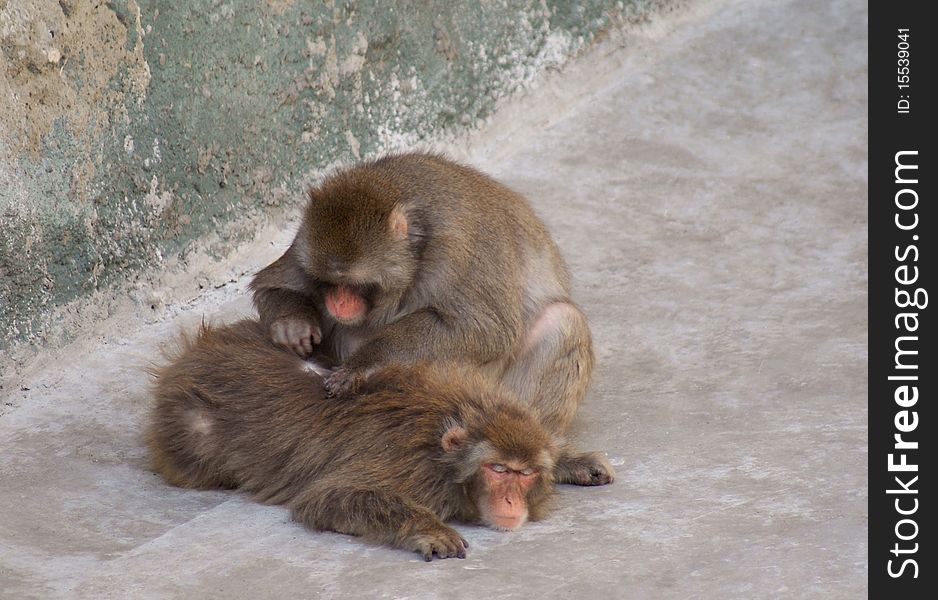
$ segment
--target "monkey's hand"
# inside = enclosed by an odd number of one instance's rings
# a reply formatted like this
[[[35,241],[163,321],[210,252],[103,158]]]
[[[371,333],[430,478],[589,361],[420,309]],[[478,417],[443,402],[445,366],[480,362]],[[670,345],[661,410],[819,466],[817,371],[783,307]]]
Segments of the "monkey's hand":
[[[434,555],[439,558],[465,558],[466,550],[469,546],[468,542],[453,529],[444,525],[440,524],[413,534],[402,540],[401,547],[421,554],[425,561],[429,562],[433,559]]]
[[[305,318],[294,316],[288,316],[277,319],[271,324],[270,333],[272,340],[277,344],[290,349],[302,358],[310,356],[313,352],[313,346],[319,344],[322,339],[322,333],[319,325]]]
[[[328,397],[336,397],[348,393],[356,393],[374,371],[374,369],[351,369],[347,367],[340,367],[333,370],[332,374],[323,381]]]

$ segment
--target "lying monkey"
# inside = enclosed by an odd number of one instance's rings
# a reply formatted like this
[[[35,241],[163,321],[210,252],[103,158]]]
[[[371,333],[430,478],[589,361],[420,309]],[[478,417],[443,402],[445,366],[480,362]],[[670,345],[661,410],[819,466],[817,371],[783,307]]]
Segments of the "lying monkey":
[[[326,399],[321,368],[272,343],[267,327],[250,320],[223,327],[203,327],[196,339],[184,340],[181,352],[169,365],[155,371],[155,405],[147,437],[155,469],[171,484],[192,488],[242,488],[260,501],[288,506],[296,520],[311,528],[355,535],[420,553],[425,559],[465,557],[467,542],[443,521],[477,522],[501,530],[514,530],[543,516],[553,489],[555,464],[563,449],[547,433],[532,410],[475,374],[459,368],[421,365],[391,367],[374,374],[359,391],[337,402]]]

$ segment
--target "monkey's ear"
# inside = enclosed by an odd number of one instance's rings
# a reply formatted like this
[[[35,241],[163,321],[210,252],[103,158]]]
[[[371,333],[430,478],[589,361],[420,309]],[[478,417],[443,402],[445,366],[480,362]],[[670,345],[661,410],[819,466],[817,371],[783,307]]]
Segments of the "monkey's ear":
[[[408,238],[409,224],[407,216],[404,210],[401,206],[397,205],[392,208],[388,218],[389,230],[394,238],[402,240]]]
[[[445,452],[451,452],[461,447],[467,440],[469,435],[466,429],[457,424],[451,424],[443,435],[441,442],[441,446]]]

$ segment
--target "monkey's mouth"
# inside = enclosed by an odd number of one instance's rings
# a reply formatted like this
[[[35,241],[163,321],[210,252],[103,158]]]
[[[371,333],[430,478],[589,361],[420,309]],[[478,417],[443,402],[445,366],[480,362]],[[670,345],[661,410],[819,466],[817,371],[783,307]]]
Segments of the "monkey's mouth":
[[[368,311],[371,303],[369,299],[370,293],[369,286],[350,284],[336,284],[326,286],[325,297],[325,305],[330,314],[338,321],[345,324],[354,324],[360,322]]]
[[[490,521],[490,526],[495,529],[501,531],[515,531],[521,528],[527,520],[527,515],[519,516],[503,516],[491,515],[488,520]]]

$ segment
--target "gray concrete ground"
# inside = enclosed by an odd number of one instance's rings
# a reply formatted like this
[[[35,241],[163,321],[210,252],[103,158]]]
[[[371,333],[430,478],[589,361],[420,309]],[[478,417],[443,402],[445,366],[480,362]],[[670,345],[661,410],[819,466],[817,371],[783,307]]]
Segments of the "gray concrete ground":
[[[286,510],[254,504],[235,493],[201,493],[170,488],[148,471],[139,433],[149,398],[142,369],[178,328],[190,326],[206,314],[228,319],[250,310],[244,290],[246,274],[276,256],[290,238],[290,223],[211,273],[220,287],[194,300],[166,294],[167,312],[148,323],[111,323],[95,337],[47,359],[21,380],[4,385],[6,410],[0,419],[0,593],[3,598],[209,598],[317,597],[330,598],[855,598],[865,596],[867,570],[866,3],[861,1],[755,0],[700,3],[668,26],[607,43],[531,95],[506,107],[489,128],[465,145],[466,156],[530,197],[555,234],[575,274],[576,295],[593,323],[599,370],[572,437],[584,448],[606,449],[620,476],[615,484],[598,489],[562,488],[552,517],[511,534],[459,525],[472,546],[468,559],[433,562],[336,534],[309,532],[290,522]]]

